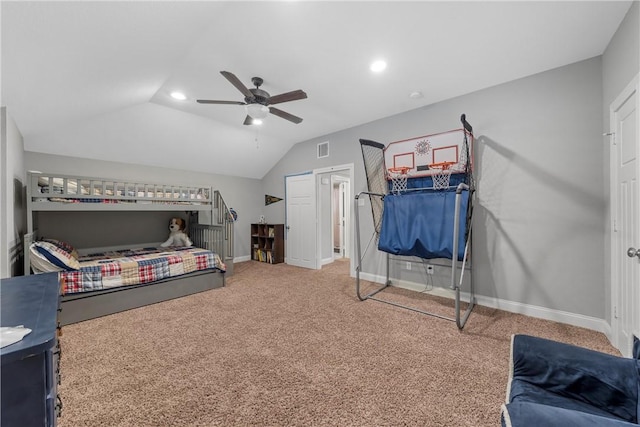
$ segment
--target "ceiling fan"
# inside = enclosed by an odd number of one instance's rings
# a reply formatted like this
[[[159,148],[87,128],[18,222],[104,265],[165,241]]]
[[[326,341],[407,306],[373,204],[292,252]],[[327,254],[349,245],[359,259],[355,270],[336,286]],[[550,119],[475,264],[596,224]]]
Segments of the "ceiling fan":
[[[222,75],[245,96],[244,102],[238,101],[202,100],[198,98],[197,102],[203,104],[217,104],[246,105],[247,115],[243,124],[248,125],[254,124],[254,120],[264,118],[270,113],[297,124],[301,123],[303,119],[279,109],[270,105],[307,98],[307,94],[301,90],[297,90],[273,96],[259,87],[263,84],[263,79],[259,77],[253,77],[252,82],[255,86],[255,88],[248,89],[233,73],[226,71],[221,71]]]

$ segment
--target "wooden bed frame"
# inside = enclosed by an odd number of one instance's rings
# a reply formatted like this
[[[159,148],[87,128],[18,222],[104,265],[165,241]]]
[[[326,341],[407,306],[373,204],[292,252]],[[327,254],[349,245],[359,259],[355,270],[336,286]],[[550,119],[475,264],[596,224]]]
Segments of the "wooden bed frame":
[[[233,224],[230,213],[219,192],[205,186],[191,186],[131,183],[110,179],[41,173],[29,173],[27,188],[27,213],[28,231],[24,238],[25,275],[30,273],[30,244],[38,238],[38,233],[34,226],[34,213],[46,211],[55,212],[68,211],[150,211],[203,212],[211,218],[211,224],[191,224],[189,232],[195,246],[216,252],[227,266],[227,271],[232,271],[233,255]],[[59,318],[62,326],[225,286],[225,273],[215,269],[191,273],[150,283],[73,294],[61,295],[61,310]],[[78,203],[82,198],[92,199],[90,203]],[[76,203],[69,203],[66,199],[73,199]],[[94,201],[102,198],[104,203]]]

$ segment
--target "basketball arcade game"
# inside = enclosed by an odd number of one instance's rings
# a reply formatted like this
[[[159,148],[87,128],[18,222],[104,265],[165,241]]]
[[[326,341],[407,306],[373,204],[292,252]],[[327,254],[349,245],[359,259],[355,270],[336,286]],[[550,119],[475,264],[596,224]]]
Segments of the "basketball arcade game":
[[[390,143],[386,148],[382,143],[360,139],[368,190],[355,196],[356,248],[357,252],[356,275],[356,294],[361,301],[370,299],[454,322],[459,329],[463,328],[475,304],[473,284],[469,273],[469,300],[465,312],[461,313],[461,292],[465,271],[470,271],[472,198],[475,188],[472,172],[472,155],[473,137],[472,128],[463,113],[461,120],[463,127],[457,130]],[[393,256],[415,256],[423,260],[439,259],[450,260],[451,274],[450,288],[455,292],[455,319],[383,299],[377,295],[390,286],[390,262]],[[378,242],[378,249],[386,253],[386,278],[383,286],[364,296],[361,291],[360,278],[363,256],[361,248],[359,208],[359,198],[366,195],[370,198],[374,229],[374,234]]]

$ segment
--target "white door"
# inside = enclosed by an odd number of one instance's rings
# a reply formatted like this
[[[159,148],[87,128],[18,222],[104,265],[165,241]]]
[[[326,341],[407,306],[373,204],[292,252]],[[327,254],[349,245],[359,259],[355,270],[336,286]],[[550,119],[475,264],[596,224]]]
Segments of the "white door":
[[[317,232],[316,228],[315,183],[315,174],[310,174],[286,176],[286,222],[285,226],[286,234],[286,263],[295,266],[316,269],[316,240]]]
[[[640,246],[640,199],[638,181],[640,163],[637,158],[640,151],[639,134],[638,77],[625,89],[610,106],[610,127],[612,134],[611,156],[612,224],[612,260],[611,264],[612,302],[612,327],[614,344],[624,356],[631,356],[633,335],[640,336],[640,252],[635,252]]]

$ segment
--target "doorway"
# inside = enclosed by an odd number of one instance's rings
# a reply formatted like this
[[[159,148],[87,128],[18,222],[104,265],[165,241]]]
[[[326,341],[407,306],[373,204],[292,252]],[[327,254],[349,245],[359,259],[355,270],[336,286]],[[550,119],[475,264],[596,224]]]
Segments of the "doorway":
[[[333,259],[348,258],[349,249],[348,244],[348,232],[350,225],[349,206],[350,194],[349,190],[350,186],[350,181],[348,176],[336,174],[331,175],[331,201],[332,237]]]
[[[353,233],[351,229],[351,220],[353,213],[353,201],[350,200],[350,196],[353,192],[353,164],[349,164],[313,170],[317,177],[316,183],[317,199],[317,222],[318,226],[317,243],[317,264],[320,268],[337,260],[349,261],[351,268],[350,272],[354,274],[352,258],[350,253],[353,246]]]

